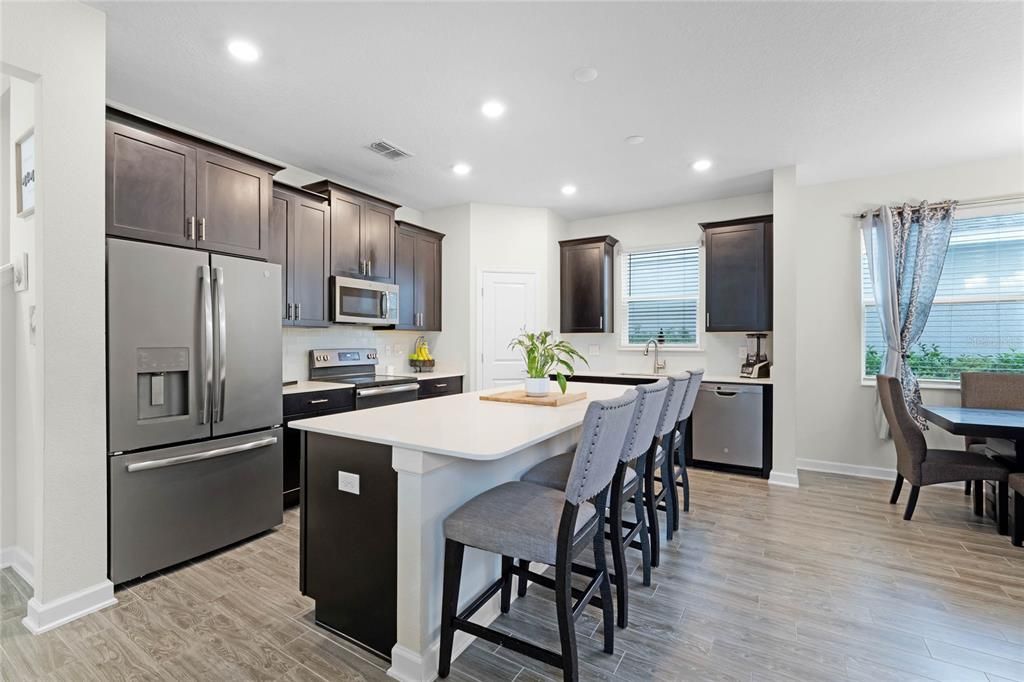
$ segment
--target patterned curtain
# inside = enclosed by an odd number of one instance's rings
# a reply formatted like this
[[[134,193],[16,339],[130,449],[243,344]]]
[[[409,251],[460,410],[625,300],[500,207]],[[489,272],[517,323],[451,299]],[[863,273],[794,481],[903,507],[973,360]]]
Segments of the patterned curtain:
[[[900,378],[909,413],[926,430],[928,425],[919,413],[921,399],[918,381],[906,359],[910,351],[920,338],[929,316],[948,248],[956,202],[932,206],[923,201],[919,206],[881,207],[877,214],[870,214],[862,220],[861,227],[882,333],[887,342],[882,373]]]

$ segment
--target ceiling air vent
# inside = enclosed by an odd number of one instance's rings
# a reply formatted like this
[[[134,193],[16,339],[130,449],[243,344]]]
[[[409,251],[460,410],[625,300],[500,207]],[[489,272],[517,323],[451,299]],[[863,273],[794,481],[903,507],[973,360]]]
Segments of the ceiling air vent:
[[[387,159],[395,161],[411,157],[412,154],[383,139],[379,139],[367,146],[370,150]]]

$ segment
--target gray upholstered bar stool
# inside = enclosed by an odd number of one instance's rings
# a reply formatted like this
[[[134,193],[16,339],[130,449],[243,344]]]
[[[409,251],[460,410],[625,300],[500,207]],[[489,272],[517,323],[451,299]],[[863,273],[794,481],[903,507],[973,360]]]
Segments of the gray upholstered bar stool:
[[[679,511],[680,507],[676,485],[683,488],[683,501],[682,508],[683,512],[689,512],[690,502],[690,488],[686,464],[685,437],[687,428],[704,375],[704,369],[690,370],[690,377],[673,438],[673,455],[670,459],[669,467],[674,485],[672,491],[675,496],[675,502],[672,523],[673,530],[679,530]]]
[[[611,540],[614,572],[610,579],[616,587],[616,614],[618,626],[625,629],[628,623],[628,582],[625,563],[625,548],[632,546],[642,551],[643,583],[651,585],[651,559],[641,484],[645,461],[668,394],[669,382],[666,378],[653,383],[637,386],[637,408],[612,481],[608,521],[610,528],[608,535]],[[550,458],[538,464],[524,474],[521,480],[564,491],[573,464],[574,453],[570,452]],[[636,520],[623,536],[623,505],[632,499]],[[526,594],[527,580],[520,574],[518,592],[521,597]],[[589,573],[587,567],[576,566],[577,572]],[[520,562],[522,568],[527,562]]]
[[[449,676],[454,634],[459,630],[560,668],[566,681],[579,679],[574,623],[587,604],[599,605],[603,612],[605,652],[614,653],[614,631],[612,599],[604,548],[605,511],[607,496],[636,407],[637,391],[630,389],[618,398],[594,401],[587,407],[580,439],[565,492],[521,481],[508,482],[474,497],[450,515],[444,522],[445,545],[440,648],[438,675]],[[524,574],[532,581],[554,589],[561,651],[555,652],[470,621],[471,616],[500,590],[502,613],[510,611],[512,576]],[[459,592],[464,551],[467,546],[502,555],[501,577],[459,612]],[[585,589],[577,590],[572,587],[572,561],[591,542],[597,571]],[[519,569],[514,564],[515,558],[555,566],[555,578]],[[580,597],[574,606],[573,595]]]
[[[651,565],[657,567],[660,563],[660,526],[657,514],[659,506],[663,503],[666,511],[666,538],[672,540],[673,531],[671,519],[674,512],[674,485],[662,486],[659,492],[655,490],[655,471],[659,474],[662,480],[672,480],[669,471],[667,454],[670,450],[676,424],[689,383],[690,372],[682,372],[669,377],[670,384],[664,406],[648,453],[644,474],[644,496],[651,547]]]

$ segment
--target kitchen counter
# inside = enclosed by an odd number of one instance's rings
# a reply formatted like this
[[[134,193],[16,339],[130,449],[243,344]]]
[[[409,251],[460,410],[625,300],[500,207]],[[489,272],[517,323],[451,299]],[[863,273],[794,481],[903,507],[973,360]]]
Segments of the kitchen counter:
[[[335,382],[301,380],[294,384],[282,387],[282,395],[288,395],[319,391],[338,389],[347,389],[354,388],[354,384]]]
[[[379,407],[372,410],[324,416],[290,422],[289,426],[300,430],[470,460],[492,460],[501,458],[580,426],[590,400],[615,397],[622,394],[624,387],[607,384],[590,384],[575,382],[568,389],[572,392],[586,391],[588,398],[556,408],[551,408],[480,400],[480,394],[508,391],[508,386],[450,396],[442,401],[417,401]],[[552,391],[558,391],[557,383],[551,382]]]
[[[288,425],[300,430],[305,443],[301,460],[304,477],[301,516],[300,590],[315,601],[315,622],[391,659],[390,677],[401,680],[431,680],[437,675],[444,546],[443,520],[467,500],[502,483],[515,480],[537,463],[574,447],[590,400],[617,397],[629,387],[609,384],[574,383],[569,391],[587,391],[587,399],[556,408],[482,401],[480,394],[503,391],[506,387],[295,421]],[[466,553],[459,600],[464,607],[499,576],[496,557],[480,552]],[[500,614],[497,594],[473,618],[484,624]],[[457,635],[453,655],[458,657],[474,638]]]
[[[575,381],[584,381],[588,378],[611,379],[658,379],[668,374],[657,375],[648,373],[623,373],[612,371],[607,372],[587,370],[582,372],[577,372],[574,376]],[[772,378],[745,378],[735,375],[731,376],[719,374],[705,374],[701,381],[705,383],[722,383],[745,384],[772,385]]]

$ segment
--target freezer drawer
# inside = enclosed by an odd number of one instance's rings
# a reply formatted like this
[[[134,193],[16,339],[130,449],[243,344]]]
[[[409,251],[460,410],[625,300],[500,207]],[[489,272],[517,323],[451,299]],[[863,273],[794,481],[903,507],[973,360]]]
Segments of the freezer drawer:
[[[763,387],[758,385],[704,383],[700,387],[692,416],[693,460],[761,470],[763,466],[763,418],[764,414]]]
[[[175,447],[109,457],[110,578],[115,584],[153,572],[238,541],[278,525],[283,521],[281,501],[283,436],[281,428]]]

